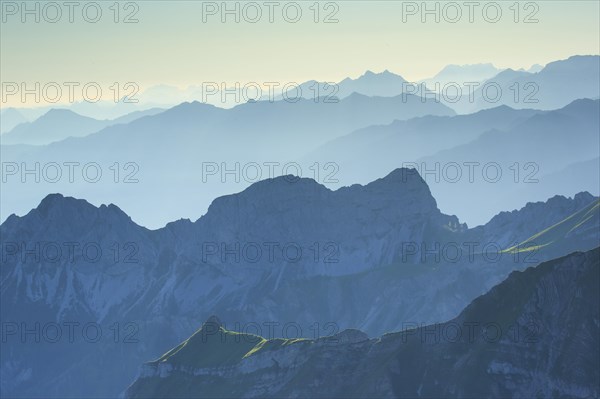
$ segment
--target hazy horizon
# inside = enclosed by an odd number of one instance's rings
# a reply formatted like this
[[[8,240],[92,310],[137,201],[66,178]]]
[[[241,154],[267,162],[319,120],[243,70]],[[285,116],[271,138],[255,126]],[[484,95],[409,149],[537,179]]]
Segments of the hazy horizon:
[[[600,32],[597,22],[599,3],[594,1],[554,1],[509,3],[479,2],[472,9],[457,2],[458,7],[449,7],[448,3],[428,2],[425,10],[421,8],[421,2],[353,1],[309,3],[305,2],[278,2],[272,10],[258,2],[259,8],[248,7],[246,3],[227,2],[228,15],[221,2],[149,1],[120,3],[119,11],[108,3],[102,3],[99,12],[93,7],[60,7],[60,10],[31,2],[3,2],[2,7],[0,74],[2,82],[35,83],[61,82],[98,83],[103,89],[104,98],[110,97],[110,86],[118,82],[124,96],[126,83],[133,82],[140,91],[159,85],[175,86],[181,89],[204,82],[303,82],[313,79],[335,83],[347,77],[357,78],[367,70],[378,72],[388,69],[412,82],[432,77],[448,64],[463,65],[490,63],[496,67],[517,69],[567,58],[574,54],[595,55],[600,53]],[[29,97],[25,102],[12,98],[1,102],[2,108],[31,106],[36,103]]]

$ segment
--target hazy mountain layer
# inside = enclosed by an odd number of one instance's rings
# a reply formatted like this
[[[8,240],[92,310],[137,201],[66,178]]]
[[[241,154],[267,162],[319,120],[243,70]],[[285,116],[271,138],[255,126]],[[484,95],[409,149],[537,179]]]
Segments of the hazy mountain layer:
[[[325,144],[305,158],[304,163],[326,158],[338,165],[340,184],[365,183],[397,166],[416,167],[424,177],[442,210],[454,213],[471,226],[483,224],[500,211],[519,208],[523,202],[540,201],[557,194],[572,196],[581,191],[588,191],[595,195],[599,195],[598,164],[592,160],[598,157],[600,122],[600,102],[596,100],[578,100],[561,109],[550,111],[516,110],[504,106],[472,114],[449,117],[431,116],[361,129]]]
[[[357,129],[376,124],[388,124],[395,120],[427,115],[454,115],[453,111],[442,104],[414,96],[371,97],[355,94],[333,104],[310,100],[247,103],[228,110],[200,103],[185,103],[158,114],[138,119],[130,123],[111,126],[85,137],[68,139],[41,147],[0,146],[4,168],[4,188],[0,194],[0,217],[5,218],[12,213],[23,214],[36,205],[35,201],[52,191],[85,198],[96,204],[116,202],[140,224],[155,228],[164,226],[167,222],[183,217],[197,218],[204,213],[212,200],[218,196],[241,191],[252,183],[268,178],[290,174],[314,178],[320,182],[333,181],[340,172],[329,157],[310,163],[297,162],[300,157],[330,140]],[[162,206],[166,201],[173,205],[167,208]]]
[[[96,132],[108,126],[119,124],[128,123],[134,120],[142,117],[157,114],[163,110],[154,108],[143,111],[136,111],[115,119],[111,119],[100,120],[80,115],[70,110],[57,108],[58,109],[52,109],[32,122],[25,122],[17,125],[1,137],[1,145],[8,145],[20,144],[33,145],[44,145],[63,140],[70,137],[82,137]]]
[[[564,60],[559,60],[549,63],[538,72],[517,71],[509,69],[503,71],[480,84],[473,92],[473,98],[469,97],[469,91],[464,89],[457,102],[453,91],[448,89],[449,94],[441,97],[442,102],[450,105],[459,113],[468,113],[483,109],[506,105],[515,108],[534,108],[548,110],[560,108],[565,106],[573,101],[584,98],[596,99],[600,90],[600,55],[577,55]]]

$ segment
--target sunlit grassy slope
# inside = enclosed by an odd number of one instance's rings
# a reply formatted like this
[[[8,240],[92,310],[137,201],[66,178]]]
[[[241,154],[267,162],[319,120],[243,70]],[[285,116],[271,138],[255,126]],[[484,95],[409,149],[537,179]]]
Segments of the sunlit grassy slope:
[[[167,362],[173,365],[196,368],[225,366],[235,364],[244,358],[266,351],[275,349],[298,342],[303,341],[302,339],[286,339],[278,338],[269,340],[257,335],[226,330],[222,325],[209,320],[189,338],[154,361],[149,364],[157,364],[161,362]]]
[[[587,229],[597,228],[597,222],[600,215],[600,200],[596,200],[584,208],[556,224],[547,228],[524,241],[503,251],[511,253],[534,251],[550,246],[577,233],[583,232]]]

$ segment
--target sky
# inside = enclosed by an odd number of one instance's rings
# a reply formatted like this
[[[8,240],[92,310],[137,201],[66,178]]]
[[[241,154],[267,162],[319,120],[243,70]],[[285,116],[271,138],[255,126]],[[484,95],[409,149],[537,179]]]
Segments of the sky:
[[[110,87],[116,82],[121,96],[131,89],[124,86],[132,81],[139,90],[161,84],[183,87],[209,82],[302,82],[308,80],[339,81],[346,77],[358,77],[367,70],[378,72],[387,69],[413,81],[433,76],[448,64],[492,63],[499,68],[528,68],[534,64],[544,64],[576,54],[600,54],[599,0],[581,1],[414,2],[398,1],[280,1],[236,2],[168,1],[121,1],[75,2],[72,10],[62,2],[17,2],[1,0],[0,79],[2,83],[2,106],[34,106],[34,97],[30,96],[24,101],[17,95],[5,96],[7,90],[14,90],[13,83],[33,86],[37,81],[42,86],[55,81],[67,92],[63,82],[76,82],[75,96],[79,96],[82,86],[92,82],[97,84],[105,95],[116,92]],[[62,93],[59,103],[68,96]]]

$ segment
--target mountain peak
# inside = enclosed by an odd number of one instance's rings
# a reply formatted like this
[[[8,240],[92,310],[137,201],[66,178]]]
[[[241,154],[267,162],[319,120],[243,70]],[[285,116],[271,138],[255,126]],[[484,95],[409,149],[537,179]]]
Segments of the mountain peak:
[[[208,110],[213,110],[219,108],[213,105],[195,100],[190,102],[183,102],[165,111],[167,113],[175,115],[178,115],[190,112],[191,113],[198,112],[202,112]]]
[[[587,191],[577,193],[574,197],[574,200],[579,203],[588,203],[595,199],[595,197]]]
[[[98,217],[104,220],[119,220],[132,222],[131,217],[117,206],[113,204],[96,206],[83,199],[78,199],[73,197],[65,196],[59,193],[48,194],[38,206],[28,213],[25,217],[38,214],[43,219],[61,221],[72,223],[76,220],[92,220]]]
[[[386,69],[381,72],[374,72],[370,70],[366,70],[365,73],[355,80],[358,80],[362,78],[375,78],[379,77],[394,78],[401,78],[401,76],[394,73],[387,69]]]
[[[40,207],[41,206],[46,203],[53,203],[61,200],[66,198],[61,194],[59,193],[50,193],[52,194],[48,194],[45,198],[44,197],[40,203]],[[68,197],[71,198],[73,197]]]
[[[581,73],[586,70],[591,70],[595,72],[600,70],[600,56],[596,55],[575,55],[563,60],[559,60],[548,63],[541,71],[545,73],[551,72],[552,73]]]
[[[414,184],[427,186],[427,185],[420,175],[418,171],[414,168],[407,168],[404,167],[395,169],[383,178],[376,180],[370,184],[381,182],[387,184],[396,184],[400,183],[405,184]]]
[[[509,79],[515,79],[522,76],[528,76],[532,74],[530,72],[516,70],[509,68],[506,69],[498,73],[493,79],[502,79],[500,78]]]
[[[57,211],[62,212],[70,209],[81,208],[85,206],[94,207],[90,204],[87,201],[70,197],[66,197],[59,193],[54,193],[46,196],[35,209],[45,218],[51,213]]]
[[[40,117],[37,121],[45,121],[43,120],[49,121],[64,122],[65,118],[70,118],[67,120],[72,120],[73,118],[86,119],[93,120],[93,118],[86,117],[75,112],[69,109],[63,108],[52,108]]]
[[[264,203],[274,201],[286,201],[296,199],[303,197],[319,195],[321,193],[331,191],[311,178],[304,178],[293,175],[285,175],[259,181],[251,185],[241,192],[216,198],[210,205],[208,214],[224,206],[230,206],[237,203],[239,199],[251,199],[255,202]]]
[[[64,108],[51,108],[51,109],[47,111],[44,115],[78,115],[78,114],[71,110]]]
[[[455,71],[468,68],[470,69],[483,68],[492,69],[496,69],[496,67],[491,63],[478,63],[474,64],[449,64],[442,68],[441,72]]]
[[[206,326],[216,327],[217,329],[220,328],[224,328],[224,326],[220,319],[215,315],[211,315],[202,325],[202,329],[205,329]]]

